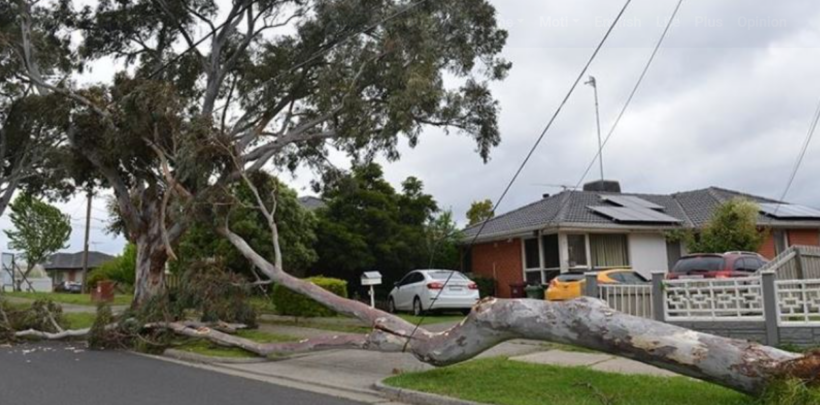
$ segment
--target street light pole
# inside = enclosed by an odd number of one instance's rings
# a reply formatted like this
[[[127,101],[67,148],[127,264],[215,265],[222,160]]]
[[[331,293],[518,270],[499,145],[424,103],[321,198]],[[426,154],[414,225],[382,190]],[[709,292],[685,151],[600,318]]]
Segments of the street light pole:
[[[602,145],[601,130],[599,108],[599,103],[596,77],[590,76],[589,77],[588,81],[584,83],[592,86],[594,91],[595,106],[596,120],[597,130],[598,148],[598,152],[600,171],[600,179],[603,184],[604,178],[603,156]]]

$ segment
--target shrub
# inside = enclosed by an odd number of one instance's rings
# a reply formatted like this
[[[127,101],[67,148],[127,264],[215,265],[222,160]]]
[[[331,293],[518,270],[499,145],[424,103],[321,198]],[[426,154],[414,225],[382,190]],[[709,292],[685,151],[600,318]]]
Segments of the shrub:
[[[277,312],[282,315],[301,317],[327,317],[336,316],[335,312],[313,300],[303,295],[293,292],[282,286],[277,284],[273,290],[273,295],[272,299]],[[338,279],[322,277],[312,277],[305,280],[310,282],[341,297],[347,298],[348,294],[346,281]]]
[[[90,288],[94,288],[99,281],[112,281],[116,282],[121,290],[130,291],[132,288],[136,278],[136,247],[129,243],[124,248],[123,254],[93,270],[89,275],[87,281]]]
[[[472,275],[470,278],[478,285],[480,296],[482,298],[495,296],[496,293],[495,289],[496,283],[494,279],[492,278],[481,276],[476,275]]]

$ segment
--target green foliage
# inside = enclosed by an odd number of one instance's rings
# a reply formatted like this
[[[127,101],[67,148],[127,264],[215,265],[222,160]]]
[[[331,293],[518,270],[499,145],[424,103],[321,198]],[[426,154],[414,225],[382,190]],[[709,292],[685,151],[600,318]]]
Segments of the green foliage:
[[[467,218],[469,222],[468,225],[474,225],[480,223],[489,219],[493,218],[495,214],[493,210],[493,204],[491,200],[487,199],[481,201],[474,201],[471,205],[466,214]]]
[[[336,315],[334,311],[303,295],[293,292],[281,285],[276,285],[273,290],[272,298],[275,306],[279,314],[283,315],[299,317],[331,317]],[[348,294],[346,281],[337,279],[324,277],[311,277],[306,280],[335,294],[341,297],[347,298]]]
[[[13,332],[31,329],[53,333],[59,332],[54,323],[65,329],[69,326],[62,312],[62,307],[49,300],[36,300],[36,301],[29,306],[17,306],[11,305],[4,300],[0,300],[0,342],[10,342],[16,340]]]
[[[116,321],[109,305],[101,304],[97,308],[97,314],[88,337],[88,342],[89,348],[97,350],[112,349],[122,348],[123,341],[119,332],[116,328],[108,328]]]
[[[496,292],[496,280],[492,278],[488,277],[480,276],[472,274],[469,278],[474,281],[478,286],[479,292],[481,298],[490,297],[494,297]]]
[[[759,214],[759,208],[755,203],[741,199],[733,199],[719,206],[715,211],[712,217],[700,234],[694,237],[688,236],[687,243],[688,251],[702,253],[723,253],[729,251],[757,251],[765,240],[766,233],[758,230],[757,221]]]
[[[125,246],[122,254],[114,259],[105,263],[92,271],[87,278],[87,282],[91,288],[94,288],[99,281],[113,281],[117,283],[118,288],[122,291],[132,292],[136,277],[136,246],[128,242]]]
[[[459,243],[463,235],[453,218],[452,211],[448,210],[440,213],[429,220],[425,226],[426,239],[427,243],[427,251],[431,258],[429,268],[451,269],[458,269],[460,261]]]
[[[256,311],[250,300],[251,294],[245,278],[234,273],[226,271],[220,260],[210,260],[196,263],[191,266],[183,276],[181,287],[176,293],[175,304],[179,312],[193,310],[200,314],[202,322],[215,322],[220,321],[232,323],[241,323],[251,327],[256,326]]]
[[[761,405],[820,405],[820,389],[814,386],[810,386],[799,379],[792,378],[790,379],[778,379],[770,383],[759,399],[758,404]]]
[[[6,235],[9,239],[9,248],[22,251],[27,263],[25,274],[26,277],[37,264],[44,263],[49,256],[61,249],[66,248],[71,231],[70,216],[62,214],[59,209],[29,195],[21,195],[12,203],[10,219],[15,230],[5,230]]]
[[[375,269],[380,271],[384,278],[384,285],[390,285],[412,269],[429,267],[432,250],[431,237],[441,238],[440,229],[428,227],[432,222],[438,207],[432,196],[423,193],[422,183],[417,179],[411,177],[404,182],[402,192],[398,193],[384,178],[381,166],[372,163],[353,167],[351,173],[334,180],[322,193],[328,207],[318,211],[319,222],[317,229],[318,242],[316,246],[319,259],[313,267],[313,274],[320,274],[347,280],[350,285],[357,285],[362,272]],[[442,250],[435,256],[442,259],[451,253],[441,254]]]
[[[302,208],[298,201],[296,192],[272,176],[262,172],[251,175],[251,180],[265,201],[267,207],[271,207],[275,196],[276,210],[275,214],[280,245],[283,252],[283,265],[285,270],[291,274],[304,275],[309,267],[318,259],[314,249],[316,220],[314,214]],[[229,241],[214,232],[216,224],[211,221],[199,220],[194,223],[182,239],[176,252],[180,260],[171,263],[173,271],[184,269],[195,262],[210,258],[219,258],[229,270],[245,275],[252,280],[252,265]],[[229,218],[231,230],[244,238],[255,251],[264,257],[273,259],[274,255],[270,229],[265,218],[259,210],[255,209],[257,202],[250,188],[243,182],[235,185],[232,192],[239,202],[231,212]]]

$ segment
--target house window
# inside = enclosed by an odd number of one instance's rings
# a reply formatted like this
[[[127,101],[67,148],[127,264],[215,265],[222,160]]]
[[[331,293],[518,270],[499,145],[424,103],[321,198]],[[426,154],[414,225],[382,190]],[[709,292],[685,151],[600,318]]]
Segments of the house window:
[[[539,269],[540,267],[539,252],[538,239],[532,238],[534,239],[525,239],[524,244],[525,268],[528,269]]]
[[[542,238],[544,267],[547,269],[556,269],[560,267],[559,246],[557,233],[550,235],[544,235]]]
[[[598,268],[629,267],[629,262],[628,251],[627,236],[623,234],[589,234],[590,254],[593,267]]]
[[[569,255],[569,267],[583,267],[587,266],[586,235],[580,234],[571,234],[567,235]]]

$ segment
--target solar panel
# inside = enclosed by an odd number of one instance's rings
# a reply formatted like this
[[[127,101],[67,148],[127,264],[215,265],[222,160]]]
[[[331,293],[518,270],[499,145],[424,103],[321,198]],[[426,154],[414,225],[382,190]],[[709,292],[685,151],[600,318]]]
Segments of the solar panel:
[[[648,201],[635,196],[613,195],[602,195],[601,197],[603,201],[607,201],[613,203],[622,207],[633,208],[646,208],[656,210],[662,210],[665,208],[662,206]]]
[[[674,217],[655,211],[651,209],[642,207],[638,208],[626,207],[590,206],[588,208],[617,222],[640,223],[680,223],[682,221]]]
[[[820,219],[820,211],[809,207],[797,205],[787,204],[764,203],[759,204],[760,210],[763,214],[777,218],[790,219],[804,219],[809,218],[816,219]]]

